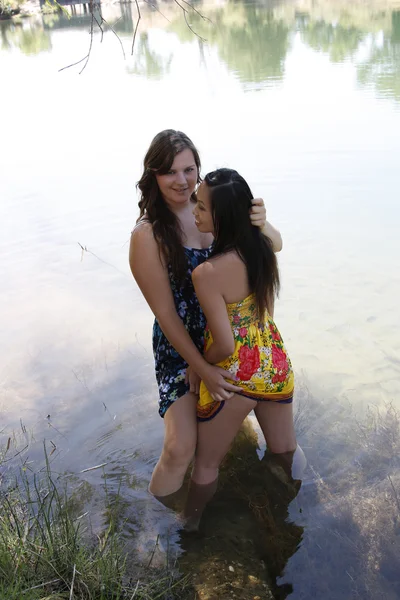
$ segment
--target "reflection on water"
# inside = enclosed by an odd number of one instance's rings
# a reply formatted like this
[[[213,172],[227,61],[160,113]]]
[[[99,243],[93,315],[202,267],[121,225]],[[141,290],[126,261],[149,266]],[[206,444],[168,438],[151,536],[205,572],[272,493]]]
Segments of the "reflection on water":
[[[368,10],[360,6],[354,6],[349,9],[340,4],[335,11],[329,3],[325,3],[329,19],[324,19],[324,12],[318,4],[310,6],[306,2],[297,9],[278,5],[267,7],[251,3],[230,2],[217,7],[206,5],[201,7],[202,13],[191,12],[190,25],[199,36],[198,42],[203,65],[207,63],[207,54],[204,50],[202,38],[206,39],[206,48],[215,47],[221,59],[243,84],[259,84],[263,86],[281,81],[284,76],[286,58],[296,34],[300,34],[303,43],[316,52],[326,53],[334,64],[350,60],[356,64],[358,80],[361,85],[374,86],[378,94],[400,99],[399,83],[400,59],[400,10],[391,9],[387,6],[382,10],[378,2]],[[193,43],[195,37],[179,14],[167,4],[162,12],[156,5],[146,6],[142,30],[138,36],[134,60],[127,68],[128,73],[159,79],[169,73],[173,55],[171,51],[153,49],[146,27],[152,25],[177,34],[182,43]],[[14,47],[29,55],[52,50],[50,32],[65,27],[84,28],[90,26],[90,17],[84,5],[77,5],[71,13],[56,12],[21,22],[4,22],[0,24],[1,50],[10,50]],[[136,7],[131,3],[120,3],[117,10],[106,5],[101,10],[108,23],[127,41],[127,35],[132,35],[137,21]]]
[[[391,34],[380,39],[373,39],[370,52],[368,59],[362,62],[358,68],[358,76],[359,82],[363,85],[373,85],[378,93],[384,97],[393,97],[400,101],[400,11],[393,11],[392,16],[392,29]]]
[[[127,67],[127,73],[145,76],[150,79],[160,79],[169,73],[173,56],[172,52],[165,55],[152,51],[148,35],[146,32],[141,34],[138,40],[138,44],[136,49],[134,62],[132,66]]]
[[[0,25],[0,77],[11,82],[2,98],[3,119],[0,149],[2,176],[0,211],[2,275],[0,350],[4,359],[0,371],[1,444],[22,453],[2,466],[2,476],[9,477],[18,462],[33,472],[43,464],[43,438],[51,454],[52,467],[76,489],[75,503],[91,509],[93,530],[101,531],[108,517],[104,510],[104,483],[117,508],[125,541],[143,561],[158,565],[178,557],[181,571],[192,574],[199,598],[345,598],[399,598],[399,398],[400,348],[397,330],[399,285],[398,258],[400,115],[400,6],[390,2],[302,1],[296,2],[195,4],[211,23],[192,10],[189,23],[200,37],[193,36],[175,3],[145,4],[134,55],[128,56],[137,16],[135,3],[102,4],[102,15],[122,39],[128,57],[124,62],[117,37],[106,27],[102,45],[96,31],[90,62],[81,77],[73,69],[57,73],[60,68],[86,55],[91,17],[78,4],[69,17],[61,11]],[[201,538],[182,535],[176,515],[148,497],[147,486],[162,444],[163,423],[158,419],[150,335],[152,318],[131,277],[127,263],[127,240],[136,217],[134,184],[139,177],[143,152],[156,131],[170,126],[185,130],[200,147],[204,170],[223,165],[238,167],[266,200],[271,220],[282,228],[285,246],[280,258],[284,288],[277,310],[297,373],[296,414],[298,437],[310,464],[299,489],[267,458],[258,427],[249,420],[225,463],[218,492],[205,513]]]
[[[24,55],[33,55],[42,52],[47,52],[51,51],[51,37],[45,28],[44,17],[43,23],[35,22],[17,23],[7,22],[0,23],[1,45],[1,50],[11,50],[18,47]]]
[[[216,47],[221,58],[228,68],[236,74],[242,83],[262,83],[281,80],[284,74],[285,60],[289,46],[291,29],[290,25],[282,20],[275,18],[272,9],[245,3],[229,3],[218,9],[203,9],[213,23],[206,23],[195,13],[192,18],[194,30],[206,38],[209,45]],[[191,33],[180,20],[175,20],[170,28],[177,33],[182,41],[189,41]]]

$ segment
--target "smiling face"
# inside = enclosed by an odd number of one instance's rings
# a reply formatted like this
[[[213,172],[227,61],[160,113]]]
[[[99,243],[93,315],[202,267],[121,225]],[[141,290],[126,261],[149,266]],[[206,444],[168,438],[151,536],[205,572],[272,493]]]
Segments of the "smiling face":
[[[202,182],[198,189],[196,194],[197,200],[193,213],[195,217],[195,222],[199,231],[203,233],[210,233],[214,234],[214,226],[212,214],[211,197],[210,189],[205,182]]]
[[[183,204],[189,201],[191,196],[195,189],[198,179],[198,171],[193,153],[188,147],[176,155],[169,171],[165,174],[155,174],[156,179],[161,193],[166,203],[171,207]]]

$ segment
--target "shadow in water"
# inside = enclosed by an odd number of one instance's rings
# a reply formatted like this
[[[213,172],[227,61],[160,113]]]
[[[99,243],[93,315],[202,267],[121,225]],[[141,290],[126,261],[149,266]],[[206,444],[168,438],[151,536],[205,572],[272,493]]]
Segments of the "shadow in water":
[[[228,598],[233,592],[237,598],[269,597],[286,598],[291,591],[291,584],[277,585],[277,579],[283,572],[288,559],[297,551],[303,535],[303,528],[289,519],[288,506],[296,498],[301,486],[301,481],[292,479],[277,458],[267,452],[260,461],[257,435],[248,419],[244,424],[222,466],[219,489],[203,515],[199,534],[182,534],[181,546],[185,553],[179,559],[179,565],[184,573],[195,573],[194,581],[199,597]]]
[[[120,530],[134,570],[150,563],[156,569],[167,566],[190,576],[192,581],[187,597],[216,598],[267,599],[274,598],[308,599],[315,596],[326,599],[351,598],[395,600],[400,594],[399,567],[400,543],[400,450],[399,415],[392,406],[372,407],[361,422],[345,399],[316,400],[299,381],[297,395],[297,430],[300,443],[305,450],[309,464],[302,483],[290,479],[280,464],[267,453],[262,458],[257,434],[250,421],[246,421],[222,467],[219,489],[204,513],[200,535],[182,535],[180,518],[149,496],[146,488],[162,442],[162,423],[156,421],[156,403],[148,404],[154,388],[151,360],[130,356],[109,365],[103,380],[99,381],[99,371],[75,371],[79,380],[68,394],[51,390],[51,404],[55,394],[72,406],[79,397],[79,409],[58,413],[56,404],[51,410],[51,421],[60,433],[52,427],[46,435],[44,427],[37,438],[40,447],[29,448],[29,469],[43,448],[39,439],[44,435],[58,446],[51,458],[51,468],[68,481],[78,512],[89,511],[92,531],[99,536],[107,527],[109,513],[104,510],[106,496],[109,509],[115,511]],[[36,408],[46,415],[50,403],[44,398],[42,403],[35,402]],[[42,384],[44,395],[50,394],[43,379]]]
[[[220,489],[205,511],[200,536],[183,537],[181,545],[185,553],[179,557],[179,564],[184,573],[195,573],[194,582],[200,598],[224,598],[233,595],[246,600],[253,597],[300,600],[318,597],[326,599],[351,598],[396,600],[400,593],[399,559],[400,547],[400,460],[399,414],[390,406],[371,410],[361,423],[344,402],[339,402],[324,416],[324,408],[315,398],[301,398],[299,430],[300,441],[309,448],[309,467],[302,483],[290,480],[274,458],[267,454],[260,460],[257,436],[249,421],[241,432],[222,469]],[[348,416],[347,420],[333,418],[333,411],[338,417],[345,409]],[[307,427],[306,422],[315,424]]]

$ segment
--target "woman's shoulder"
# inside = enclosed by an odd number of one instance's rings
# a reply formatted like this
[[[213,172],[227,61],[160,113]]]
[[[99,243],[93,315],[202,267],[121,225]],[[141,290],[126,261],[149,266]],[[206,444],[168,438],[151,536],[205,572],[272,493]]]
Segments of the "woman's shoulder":
[[[197,266],[192,272],[192,280],[195,285],[208,283],[212,281],[215,277],[215,266],[212,260],[206,260],[206,261]]]
[[[144,252],[158,253],[158,246],[155,237],[154,237],[152,224],[146,219],[142,219],[137,222],[134,228],[131,233],[130,242],[130,254],[136,253],[146,251]]]
[[[226,269],[236,264],[237,265],[240,260],[234,252],[235,256],[231,256],[232,253],[226,253],[210,258],[194,269],[193,274],[195,279],[204,281],[207,280],[219,280],[223,273],[226,273]]]
[[[225,272],[227,268],[237,268],[238,266],[243,264],[243,262],[238,255],[236,251],[226,252],[227,253],[220,254],[214,257],[210,258],[208,262],[212,264],[216,272],[224,271]]]
[[[145,239],[149,237],[154,238],[153,233],[153,228],[151,224],[146,217],[143,217],[139,220],[138,220],[131,232],[131,238],[139,239]]]

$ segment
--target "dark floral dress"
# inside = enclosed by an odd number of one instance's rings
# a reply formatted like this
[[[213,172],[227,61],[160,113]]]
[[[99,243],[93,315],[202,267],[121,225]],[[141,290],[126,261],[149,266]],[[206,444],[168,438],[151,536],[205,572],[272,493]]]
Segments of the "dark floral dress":
[[[184,395],[189,391],[189,385],[185,383],[186,370],[188,365],[172,346],[162,331],[156,319],[153,328],[153,350],[155,362],[156,377],[159,390],[159,414],[163,418],[166,411],[173,402]],[[212,248],[201,249],[185,248],[185,252],[188,264],[187,275],[181,286],[176,281],[169,267],[168,271],[175,304],[176,310],[191,338],[200,352],[204,352],[204,334],[206,322],[195,293],[191,277],[192,271],[209,257]]]

